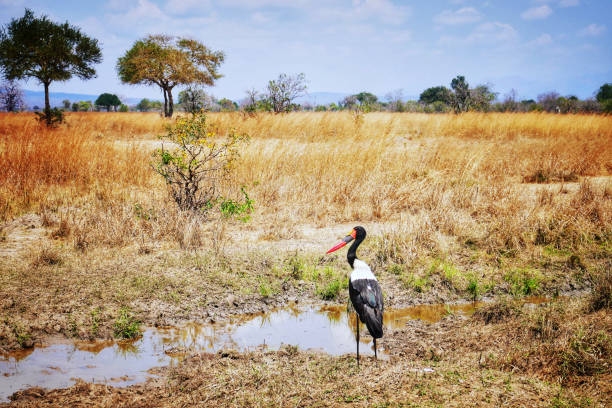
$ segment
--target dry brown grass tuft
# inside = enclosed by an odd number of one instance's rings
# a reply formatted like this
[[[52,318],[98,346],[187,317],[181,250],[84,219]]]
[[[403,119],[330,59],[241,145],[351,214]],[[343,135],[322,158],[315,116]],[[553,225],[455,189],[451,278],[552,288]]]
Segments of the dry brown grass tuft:
[[[498,324],[510,319],[516,318],[522,314],[521,303],[510,299],[502,299],[496,302],[488,304],[476,310],[473,316],[474,319],[479,320],[487,324]]]
[[[500,367],[513,370],[538,374],[548,378],[558,378],[567,383],[579,384],[586,381],[596,381],[595,376],[609,376],[612,360],[612,314],[602,311],[585,315],[581,303],[575,301],[567,303],[554,303],[542,306],[532,312],[510,320],[506,324],[500,325],[500,329],[506,332],[510,341],[507,345],[506,355],[498,361]]]
[[[44,266],[62,265],[63,260],[62,256],[56,247],[48,246],[44,246],[34,255],[30,265],[34,268],[38,268]]]
[[[588,310],[592,312],[598,311],[604,309],[612,309],[612,271],[610,268],[612,265],[608,265],[608,270],[596,275],[595,274],[592,292],[588,304]]]

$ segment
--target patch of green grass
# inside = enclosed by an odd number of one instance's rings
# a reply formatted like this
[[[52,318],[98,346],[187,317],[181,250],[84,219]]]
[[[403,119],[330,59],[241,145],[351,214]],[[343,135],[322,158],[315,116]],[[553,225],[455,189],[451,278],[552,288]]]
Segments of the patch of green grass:
[[[71,334],[73,337],[77,337],[78,333],[78,326],[76,320],[72,314],[70,314],[68,319],[69,325],[69,330]]]
[[[318,295],[324,300],[333,300],[337,298],[340,291],[342,287],[342,282],[340,279],[336,278],[323,287],[316,290],[317,295]]]
[[[394,275],[400,276],[405,272],[405,268],[401,265],[397,264],[393,263],[395,264],[390,264],[387,268],[387,272],[388,272]]]
[[[288,259],[286,269],[291,277],[296,280],[299,280],[303,279],[304,274],[306,267],[306,263],[304,259],[295,254]]]
[[[560,389],[560,392],[555,396],[551,402],[551,408],[585,408],[594,406],[591,399],[587,397],[583,397],[575,398],[572,396],[567,395],[563,395],[563,393]]]
[[[419,293],[425,292],[430,284],[429,278],[430,276],[428,272],[425,276],[418,276],[414,273],[410,273],[403,276],[402,279],[405,287],[410,288],[414,290]]]
[[[543,253],[546,255],[552,256],[565,257],[571,255],[571,252],[567,250],[563,249],[556,248],[552,245],[548,245],[543,248]]]
[[[141,330],[140,328],[141,322],[135,318],[132,314],[127,308],[124,307],[119,310],[119,314],[116,319],[114,325],[114,333],[115,337],[119,338],[128,339],[133,339],[139,337],[141,334]]]
[[[515,269],[505,273],[504,280],[510,285],[509,290],[514,297],[519,297],[538,294],[542,278],[539,272],[540,271],[527,269]]]
[[[272,293],[272,291],[269,285],[263,282],[262,282],[259,287],[259,292],[262,297],[269,297]]]
[[[468,275],[468,284],[466,289],[474,301],[478,300],[482,292],[482,288],[477,276],[473,274],[469,274],[471,275]]]
[[[91,323],[92,321],[91,334],[94,337],[98,336],[97,335],[99,330],[100,318],[101,308],[99,307],[95,307],[91,312]]]
[[[609,334],[602,330],[596,331],[589,328],[578,328],[570,339],[568,349],[560,351],[561,359],[561,373],[565,376],[577,375],[586,376],[592,376],[598,374],[602,374],[608,371],[608,365],[609,359],[605,356],[609,356],[612,349],[612,339]]]
[[[17,324],[16,323],[13,327],[13,331],[16,337],[16,339],[19,345],[23,348],[27,347],[31,347],[31,334],[25,329],[21,326]]]
[[[456,277],[456,276],[460,274],[459,272],[453,264],[446,261],[442,263],[442,270],[444,278],[445,279],[451,283],[453,283]]]
[[[176,304],[179,304],[181,300],[181,295],[176,291],[178,290],[172,290],[166,294],[166,300]]]

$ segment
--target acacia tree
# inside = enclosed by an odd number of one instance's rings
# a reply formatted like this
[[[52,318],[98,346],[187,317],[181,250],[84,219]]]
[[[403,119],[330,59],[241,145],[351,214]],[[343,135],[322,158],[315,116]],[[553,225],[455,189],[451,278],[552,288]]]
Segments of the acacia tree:
[[[267,88],[267,97],[272,106],[273,111],[276,113],[285,112],[289,111],[294,100],[298,97],[304,95],[307,88],[305,77],[303,73],[291,76],[283,73],[275,80],[269,81]]]
[[[204,92],[204,90],[198,87],[194,87],[190,86],[184,90],[179,93],[179,103],[185,111],[190,113],[195,114],[204,110],[209,110],[213,102],[211,97]]]
[[[17,82],[13,80],[3,82],[0,88],[0,109],[4,110],[8,112],[14,112],[19,111],[25,108],[24,96],[22,91]]]
[[[113,107],[115,111],[117,107],[121,105],[121,101],[120,100],[115,94],[103,93],[96,99],[95,104],[95,105],[100,106],[102,106],[106,108],[108,113],[110,110],[111,106]]]
[[[426,104],[432,104],[436,102],[441,102],[445,104],[450,103],[452,94],[450,89],[449,89],[444,86],[437,86],[435,87],[431,87],[426,89],[420,94],[419,101]]]
[[[451,87],[454,92],[451,99],[452,106],[456,114],[457,113],[464,112],[468,110],[470,106],[470,92],[469,85],[466,80],[464,76],[458,76],[451,80]]]
[[[204,45],[195,40],[164,35],[151,35],[143,39],[136,41],[123,57],[119,58],[116,66],[120,80],[125,83],[134,84],[156,85],[161,88],[164,96],[164,112],[166,117],[172,117],[174,108],[172,89],[177,85],[186,85],[190,84],[213,85],[215,80],[221,77],[218,71],[218,67],[224,60],[224,53],[220,51],[212,51]]]
[[[491,107],[491,103],[496,99],[497,93],[493,92],[489,85],[483,84],[485,85],[479,85],[474,88],[469,90],[470,106],[474,110],[486,112],[490,111]]]
[[[102,61],[102,56],[97,40],[89,37],[82,33],[78,27],[72,26],[67,22],[63,24],[58,24],[49,20],[46,16],[36,18],[31,10],[26,9],[23,17],[19,19],[12,19],[10,23],[0,30],[0,66],[7,80],[18,79],[36,78],[44,87],[45,95],[45,111],[43,117],[48,126],[52,126],[52,115],[49,100],[49,86],[54,81],[66,81],[76,76],[82,79],[89,79],[95,77],[96,72],[91,65]]]

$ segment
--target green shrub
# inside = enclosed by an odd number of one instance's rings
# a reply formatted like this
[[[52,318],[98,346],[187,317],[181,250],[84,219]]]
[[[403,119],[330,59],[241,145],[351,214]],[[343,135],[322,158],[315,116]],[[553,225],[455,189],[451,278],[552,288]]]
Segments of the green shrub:
[[[243,188],[242,191],[248,201],[242,204],[222,198],[217,191],[222,181],[227,179],[232,168],[239,155],[238,149],[240,144],[248,140],[248,136],[237,134],[233,131],[229,131],[224,141],[217,142],[215,133],[210,130],[204,114],[198,114],[190,116],[178,118],[175,125],[168,128],[168,132],[162,139],[177,147],[169,151],[163,147],[154,151],[153,156],[153,169],[163,177],[172,196],[180,209],[206,213],[218,204],[223,205],[222,212],[226,214],[250,212],[252,204]]]
[[[503,279],[510,285],[509,291],[513,296],[518,297],[537,294],[539,291],[541,280],[541,276],[537,270],[521,269],[518,269],[507,272]]]
[[[467,290],[470,294],[473,300],[476,301],[480,297],[482,290],[478,279],[474,274],[473,276],[472,274],[468,276],[468,281]]]
[[[141,322],[134,317],[128,309],[124,307],[120,309],[119,314],[115,321],[114,326],[114,333],[115,337],[126,339],[133,339],[139,337],[141,334],[140,326]]]
[[[305,267],[305,262],[296,254],[289,258],[287,267],[289,275],[295,280],[299,280],[303,279],[304,275]]]
[[[339,293],[342,286],[342,282],[338,277],[330,282],[322,288],[317,290],[317,294],[324,300],[331,300],[336,299]]]
[[[48,111],[39,112],[35,112],[37,118],[40,123],[45,123],[49,127],[56,127],[60,124],[64,122],[64,115],[62,110],[57,108],[53,108]]]
[[[221,199],[220,209],[222,214],[227,218],[231,217],[235,217],[243,222],[248,222],[250,219],[250,213],[252,212],[254,200],[250,199],[246,191],[244,186],[241,186],[241,191],[244,197],[244,202],[235,201],[231,199]]]

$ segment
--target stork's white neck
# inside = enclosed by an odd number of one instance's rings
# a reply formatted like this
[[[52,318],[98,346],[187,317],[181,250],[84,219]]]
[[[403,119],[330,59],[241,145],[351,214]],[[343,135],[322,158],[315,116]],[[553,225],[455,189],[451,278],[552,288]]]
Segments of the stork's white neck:
[[[350,280],[353,281],[360,279],[364,279],[377,280],[366,263],[358,259],[355,259],[353,267],[354,267],[353,271],[350,276]]]

